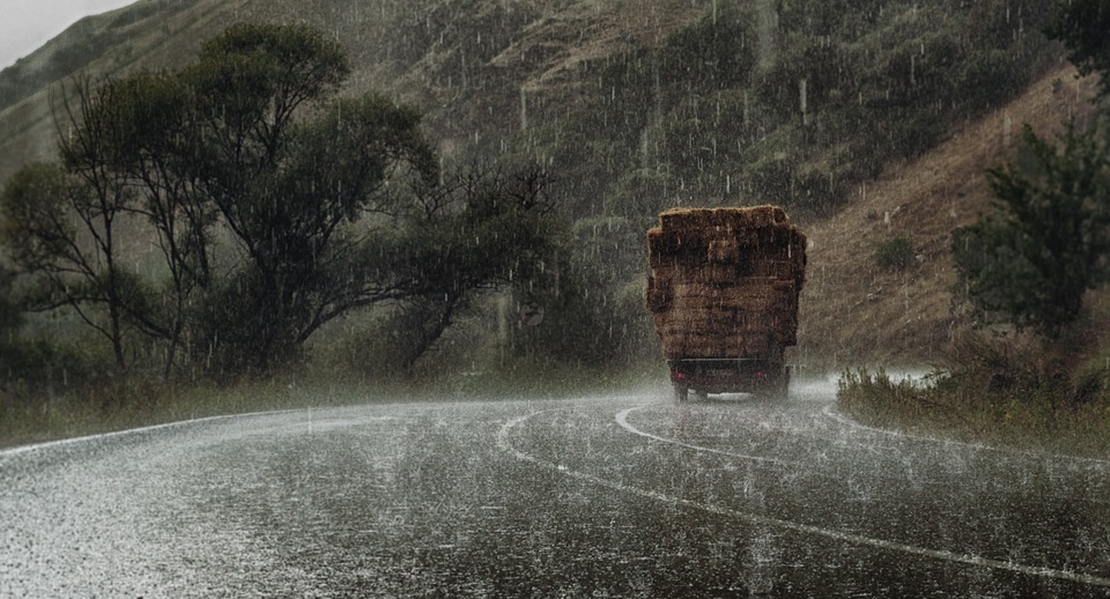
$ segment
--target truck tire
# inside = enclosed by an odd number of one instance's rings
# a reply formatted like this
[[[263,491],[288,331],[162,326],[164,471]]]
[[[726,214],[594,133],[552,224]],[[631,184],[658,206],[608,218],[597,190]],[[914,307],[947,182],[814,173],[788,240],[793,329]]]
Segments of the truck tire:
[[[686,402],[688,399],[689,388],[686,385],[681,383],[675,382],[673,384],[674,400],[677,402]]]
[[[766,400],[777,402],[786,401],[788,394],[790,373],[789,366],[783,366],[782,370],[775,375],[770,377],[758,387],[755,394],[759,397]]]
[[[773,384],[771,391],[771,398],[775,401],[786,401],[789,393],[790,367],[788,366],[784,366],[781,374]]]

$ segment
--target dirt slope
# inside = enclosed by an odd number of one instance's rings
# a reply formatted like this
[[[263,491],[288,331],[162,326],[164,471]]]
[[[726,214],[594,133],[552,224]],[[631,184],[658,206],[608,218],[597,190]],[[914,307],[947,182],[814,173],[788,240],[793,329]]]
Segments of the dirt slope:
[[[810,242],[808,280],[802,299],[799,345],[794,355],[804,367],[837,369],[862,364],[910,367],[939,364],[953,332],[965,324],[953,316],[951,288],[955,280],[949,249],[953,229],[973,222],[990,207],[991,197],[984,170],[1012,160],[1026,122],[1042,137],[1058,130],[1065,119],[1075,115],[1080,123],[1088,111],[1087,100],[1092,89],[1090,79],[1078,80],[1073,68],[1064,65],[1035,82],[1021,97],[956,131],[944,142],[912,162],[888,169],[878,180],[854,190],[851,204],[829,220],[805,225]],[[912,239],[919,262],[900,273],[882,272],[872,256],[880,244],[901,235]]]

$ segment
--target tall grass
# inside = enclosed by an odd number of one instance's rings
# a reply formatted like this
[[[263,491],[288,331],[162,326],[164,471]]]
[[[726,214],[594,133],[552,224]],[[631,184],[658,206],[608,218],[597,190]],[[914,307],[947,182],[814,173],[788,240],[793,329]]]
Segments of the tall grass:
[[[643,387],[646,381],[662,383],[666,378],[665,369],[634,366],[618,371],[580,367],[555,361],[515,360],[498,367],[479,371],[425,373],[417,379],[389,378],[326,369],[291,371],[262,380],[241,381],[234,384],[193,383],[179,384],[152,382],[136,383],[121,392],[117,387],[87,386],[50,396],[16,397],[0,393],[0,447],[16,446],[208,417],[269,411],[395,402],[548,399],[571,397]]]
[[[1020,340],[993,340],[977,337],[964,343],[956,353],[964,356],[958,367],[945,371],[937,371],[920,380],[894,379],[884,371],[870,372],[864,369],[845,371],[839,382],[837,402],[843,412],[868,425],[1016,449],[1110,459],[1110,396],[1107,392],[1108,371],[1090,367],[1088,361],[1069,368],[1043,349],[1037,350]]]
[[[195,384],[145,383],[121,391],[117,388],[88,386],[55,395],[16,398],[0,394],[0,447],[28,444],[220,415],[303,407],[310,405],[296,387],[282,381],[244,383],[228,387]]]

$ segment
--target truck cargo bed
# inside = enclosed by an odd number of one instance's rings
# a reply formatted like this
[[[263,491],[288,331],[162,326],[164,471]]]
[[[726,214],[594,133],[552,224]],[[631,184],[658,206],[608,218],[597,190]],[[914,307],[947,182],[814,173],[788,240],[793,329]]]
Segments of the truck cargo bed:
[[[789,221],[783,209],[771,205],[748,208],[702,208],[670,210],[660,214],[660,225],[647,232],[650,272],[645,300],[676,387],[682,396],[691,389],[700,394],[735,391],[751,392],[762,386],[784,385],[789,375],[783,359],[785,348],[796,344],[798,299],[804,279],[806,260],[806,236]]]

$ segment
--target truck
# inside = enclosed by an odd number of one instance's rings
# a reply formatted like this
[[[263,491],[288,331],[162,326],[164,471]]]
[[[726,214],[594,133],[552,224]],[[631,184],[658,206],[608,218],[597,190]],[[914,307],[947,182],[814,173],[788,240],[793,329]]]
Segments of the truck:
[[[716,393],[750,393],[769,398],[786,398],[791,372],[785,360],[785,349],[796,344],[799,298],[805,278],[807,239],[780,206],[765,205],[740,208],[676,208],[659,213],[659,224],[647,231],[649,273],[645,302],[661,344],[676,400],[685,402],[692,391],[701,399]]]

